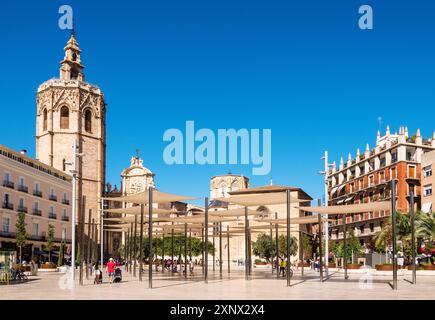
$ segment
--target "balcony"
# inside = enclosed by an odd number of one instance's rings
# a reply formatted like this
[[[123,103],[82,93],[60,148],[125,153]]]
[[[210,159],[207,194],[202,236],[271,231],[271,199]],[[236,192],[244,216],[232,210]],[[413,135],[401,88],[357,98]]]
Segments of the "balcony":
[[[42,198],[43,195],[41,191],[37,190],[34,190],[33,193],[34,196]]]
[[[69,221],[69,217],[67,216],[62,216],[62,221],[68,222]]]
[[[21,206],[20,205],[17,209],[18,212],[21,213],[27,213],[28,211],[27,207]]]
[[[28,187],[27,187],[23,185],[19,185],[18,187],[18,191],[26,193],[28,193]]]
[[[3,186],[11,189],[14,189],[14,183],[10,181],[6,180],[3,181]]]
[[[57,196],[53,195],[50,195],[49,198],[49,200],[57,202]]]
[[[38,209],[33,209],[32,215],[33,214],[35,216],[42,216],[42,211]]]
[[[3,202],[2,208],[5,209],[13,210],[14,208],[13,204],[8,202]]]
[[[62,199],[62,204],[67,205],[71,204],[69,203],[71,202],[67,199]]]
[[[57,219],[57,215],[54,213],[49,213],[48,218],[51,219]]]

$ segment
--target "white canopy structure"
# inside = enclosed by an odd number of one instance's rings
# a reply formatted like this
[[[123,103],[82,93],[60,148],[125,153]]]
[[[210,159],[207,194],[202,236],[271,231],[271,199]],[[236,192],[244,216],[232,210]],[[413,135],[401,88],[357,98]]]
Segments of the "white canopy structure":
[[[270,205],[283,204],[287,203],[287,194],[284,192],[280,192],[276,193],[262,193],[258,194],[238,195],[215,199],[222,201],[230,203],[247,207],[255,206]],[[305,202],[308,200],[300,200],[294,197],[290,197],[290,202],[293,203]]]
[[[330,215],[339,214],[363,213],[367,212],[376,211],[382,211],[391,210],[391,201],[379,201],[381,202],[366,203],[360,204],[344,205],[338,206],[318,207],[320,206],[314,207],[299,207],[300,210],[307,212],[311,212]]]
[[[172,194],[159,191],[154,189],[153,192],[153,203],[168,203],[180,201],[195,200],[198,198],[191,197]],[[149,204],[149,191],[145,191],[136,194],[119,197],[115,197],[103,198],[105,200],[123,202],[129,203],[144,204]],[[154,207],[153,210],[154,212]]]

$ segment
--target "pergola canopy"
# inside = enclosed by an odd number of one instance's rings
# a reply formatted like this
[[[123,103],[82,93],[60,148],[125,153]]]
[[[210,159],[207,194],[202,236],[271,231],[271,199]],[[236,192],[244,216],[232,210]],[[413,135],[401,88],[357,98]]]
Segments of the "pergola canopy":
[[[224,201],[230,203],[247,207],[256,206],[268,205],[287,204],[287,194],[284,192],[279,192],[277,193],[264,193],[256,194],[240,195],[236,195],[228,197],[218,198],[214,200]],[[301,200],[290,196],[290,203],[308,202],[308,200]]]
[[[368,203],[347,205],[331,206],[325,207],[321,206],[313,207],[300,207],[299,209],[306,212],[311,212],[323,214],[328,214],[332,215],[337,214],[365,213],[365,212],[378,211],[382,211],[391,210],[391,201],[380,201],[378,202]]]
[[[172,194],[159,191],[154,189],[153,192],[153,203],[168,203],[180,201],[195,200],[198,198],[191,197]],[[145,204],[149,204],[149,192],[148,190],[136,194],[119,197],[115,197],[103,198],[105,200],[123,202],[130,203]]]

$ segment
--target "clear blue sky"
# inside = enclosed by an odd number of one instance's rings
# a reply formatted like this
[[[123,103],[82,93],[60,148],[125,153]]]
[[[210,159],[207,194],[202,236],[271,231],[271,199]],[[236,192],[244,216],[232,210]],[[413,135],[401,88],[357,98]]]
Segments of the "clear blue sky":
[[[203,197],[208,195],[210,176],[231,172],[250,176],[251,166],[167,166],[161,158],[165,144],[162,140],[163,132],[169,128],[183,128],[186,120],[194,120],[197,127],[217,128],[272,128],[272,175],[274,184],[285,184],[302,187],[315,198],[322,196],[323,190],[322,178],[316,172],[322,169],[321,155],[326,147],[334,161],[368,143],[374,145],[379,115],[383,118],[382,131],[388,123],[395,132],[400,125],[407,125],[413,134],[419,126],[426,137],[431,136],[434,129],[435,103],[435,5],[433,1],[385,0],[374,1],[358,0],[309,0],[299,1],[255,0],[75,1],[2,1],[0,8],[1,69],[0,86],[1,127],[0,142],[15,149],[27,148],[33,157],[35,153],[35,93],[39,84],[58,75],[59,64],[69,32],[58,29],[58,7],[63,4],[71,4],[74,8],[78,41],[82,49],[87,80],[101,87],[107,99],[107,180],[119,186],[120,174],[138,147],[146,165],[156,174],[157,185],[161,190]],[[358,7],[370,3],[374,10],[374,31],[363,31],[358,28]],[[268,184],[270,176],[250,177],[254,186]]]

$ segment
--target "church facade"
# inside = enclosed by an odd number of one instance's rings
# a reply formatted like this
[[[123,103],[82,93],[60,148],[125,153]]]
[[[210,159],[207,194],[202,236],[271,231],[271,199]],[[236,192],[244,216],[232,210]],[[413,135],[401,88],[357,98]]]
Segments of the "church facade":
[[[77,202],[78,208],[82,208],[82,197],[86,195],[85,213],[91,208],[93,217],[98,221],[101,204],[101,196],[104,190],[105,181],[106,159],[106,105],[103,93],[99,88],[86,82],[84,72],[84,66],[81,59],[81,51],[73,33],[64,49],[65,55],[61,62],[59,78],[49,80],[40,85],[37,92],[36,141],[36,159],[43,163],[69,174],[73,170],[72,166],[74,153],[73,146],[76,140],[78,147],[78,152],[84,156],[77,157]]]

